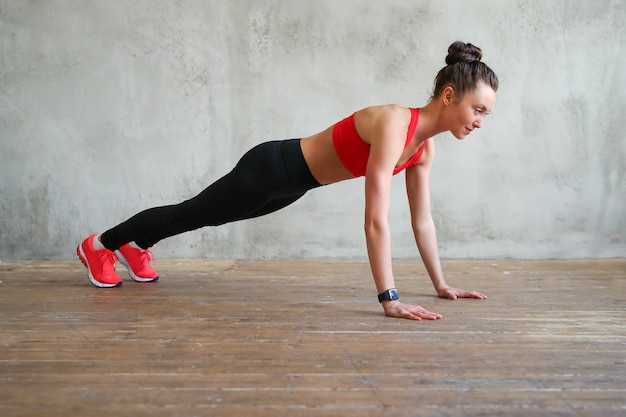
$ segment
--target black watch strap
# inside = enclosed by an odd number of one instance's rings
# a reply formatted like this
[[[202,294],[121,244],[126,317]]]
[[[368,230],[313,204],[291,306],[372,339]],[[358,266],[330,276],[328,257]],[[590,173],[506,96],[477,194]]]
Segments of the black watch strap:
[[[399,295],[397,289],[395,288],[391,288],[379,294],[378,293],[378,298],[379,302],[395,300],[399,299]]]

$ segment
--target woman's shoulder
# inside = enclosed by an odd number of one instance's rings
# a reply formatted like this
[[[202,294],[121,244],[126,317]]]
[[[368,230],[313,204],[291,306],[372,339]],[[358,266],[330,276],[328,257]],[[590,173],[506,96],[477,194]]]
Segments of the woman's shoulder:
[[[355,113],[355,118],[357,119],[357,123],[372,125],[388,125],[395,126],[400,125],[402,126],[410,121],[411,117],[411,109],[397,104],[387,104],[363,108]]]
[[[392,116],[397,114],[405,113],[411,109],[397,104],[384,104],[382,105],[378,105],[366,107],[356,112],[358,114],[366,114],[372,116]]]
[[[404,139],[412,117],[410,109],[396,104],[389,104],[377,106],[367,107],[355,113],[354,121],[356,129],[363,141],[371,145],[378,138],[394,136],[401,137],[404,145]]]

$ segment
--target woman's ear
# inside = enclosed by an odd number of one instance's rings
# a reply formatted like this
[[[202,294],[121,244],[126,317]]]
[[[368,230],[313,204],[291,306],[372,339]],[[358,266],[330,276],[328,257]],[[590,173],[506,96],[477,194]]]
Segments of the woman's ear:
[[[443,101],[443,104],[447,106],[451,104],[454,100],[455,96],[455,92],[453,87],[452,86],[448,86],[444,88],[444,89],[441,96]]]

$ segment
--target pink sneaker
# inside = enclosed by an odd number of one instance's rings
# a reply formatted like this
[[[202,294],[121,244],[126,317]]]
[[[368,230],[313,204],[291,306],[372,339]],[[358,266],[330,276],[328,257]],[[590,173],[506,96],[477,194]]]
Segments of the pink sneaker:
[[[92,242],[96,235],[94,234],[83,241],[77,248],[77,255],[88,270],[88,275],[90,280],[95,286],[103,288],[117,287],[122,285],[122,280],[115,271],[115,265],[117,258],[113,252],[107,249],[98,250],[94,249]]]
[[[159,280],[159,273],[150,267],[150,263],[154,256],[149,248],[145,250],[133,248],[128,243],[116,250],[115,253],[119,260],[128,270],[131,277],[138,282],[153,282]]]

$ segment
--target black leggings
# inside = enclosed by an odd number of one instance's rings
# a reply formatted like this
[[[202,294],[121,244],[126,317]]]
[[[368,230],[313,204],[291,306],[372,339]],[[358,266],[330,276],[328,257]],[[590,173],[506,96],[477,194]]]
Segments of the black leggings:
[[[114,250],[127,243],[133,241],[143,248],[149,248],[162,239],[206,226],[215,226],[235,221],[257,217],[279,210],[296,201],[308,191],[320,185],[312,175],[303,156],[300,145],[300,139],[266,142],[253,148],[243,156],[232,171],[212,184],[195,197],[179,204],[153,208],[141,212],[102,234],[101,239],[104,246],[110,250]]]

